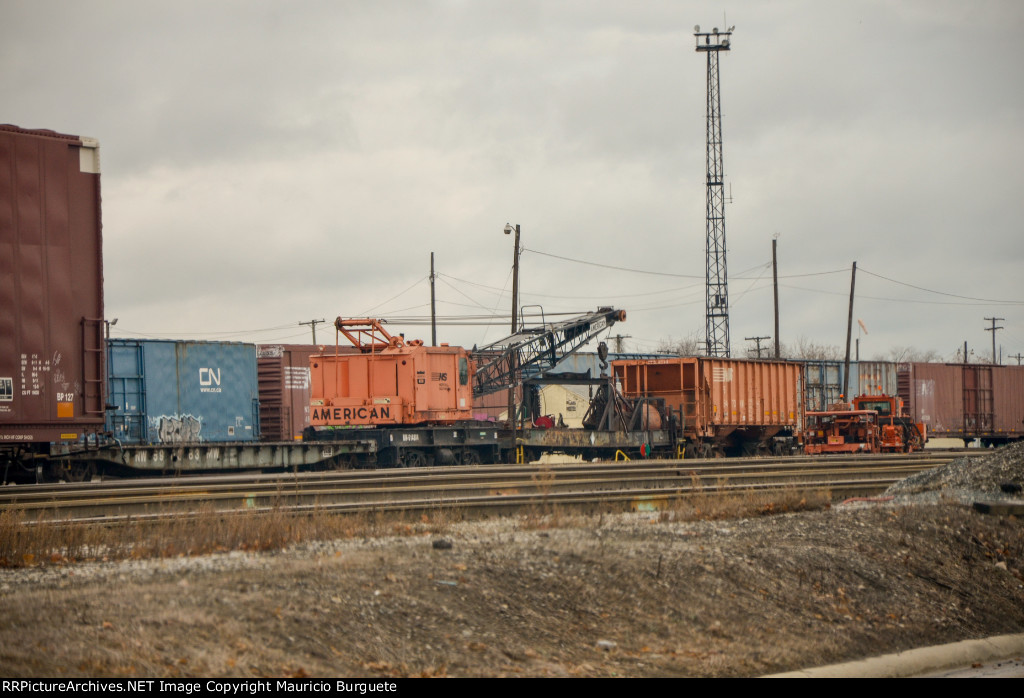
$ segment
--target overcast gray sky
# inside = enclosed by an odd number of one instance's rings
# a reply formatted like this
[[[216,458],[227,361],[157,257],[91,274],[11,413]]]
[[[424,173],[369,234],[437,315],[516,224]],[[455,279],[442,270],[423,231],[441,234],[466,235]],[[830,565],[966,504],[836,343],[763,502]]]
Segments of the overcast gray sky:
[[[858,262],[854,317],[864,321],[863,359],[908,344],[952,359],[965,340],[975,352],[991,353],[985,317],[1002,317],[997,338],[1005,356],[1024,352],[1024,175],[1024,3],[1005,1],[694,2],[530,1],[64,2],[7,0],[0,25],[0,122],[95,137],[102,145],[106,314],[119,319],[112,335],[302,342],[310,336],[297,322],[338,316],[429,317],[429,257],[435,252],[439,315],[497,315],[492,325],[441,326],[438,340],[473,346],[505,335],[511,302],[512,241],[501,233],[506,222],[522,225],[521,304],[542,306],[548,314],[612,305],[628,310],[628,322],[616,326],[630,350],[653,351],[661,340],[704,334],[705,202],[705,56],[694,51],[693,29],[736,25],[731,51],[720,56],[724,163],[732,198],[726,212],[733,354],[741,354],[747,336],[772,335],[771,239],[779,237],[781,340],[844,344],[851,263]],[[392,329],[429,340],[430,326],[396,322]],[[333,340],[333,332],[320,326],[318,341]]]

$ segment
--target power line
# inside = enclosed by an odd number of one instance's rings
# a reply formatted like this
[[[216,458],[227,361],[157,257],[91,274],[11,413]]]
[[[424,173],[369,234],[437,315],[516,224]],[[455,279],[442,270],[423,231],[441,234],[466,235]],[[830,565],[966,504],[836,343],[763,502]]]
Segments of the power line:
[[[992,302],[961,302],[913,299],[882,297],[858,294],[857,298],[860,300],[874,300],[888,302],[895,302],[911,304],[922,304],[946,306],[959,306],[968,307],[979,306],[983,307],[992,305]],[[848,297],[848,292],[831,291],[798,286],[787,284],[780,284],[781,287],[793,290],[797,290],[828,295],[835,295],[844,297]]]
[[[633,273],[680,278],[701,279],[702,277],[695,275],[671,273],[665,272],[642,270],[581,260],[543,252],[526,248],[521,248],[525,252],[529,252],[543,256],[554,258],[575,263]]]
[[[385,301],[378,304],[361,313],[361,316],[368,317],[371,312],[380,307],[383,306],[408,292],[424,281],[429,279],[428,275],[420,278],[406,289]]]
[[[523,251],[574,263],[584,265],[631,273],[703,280],[702,276],[687,274],[680,274],[658,271],[637,269],[573,258],[540,251],[523,247]],[[798,274],[780,275],[780,278],[799,278],[824,275],[845,274],[847,269],[839,269],[826,271]],[[742,274],[766,266],[770,267],[771,262],[767,261],[753,266],[733,278],[740,279],[747,279]]]
[[[624,294],[614,294],[616,298],[628,298],[649,296],[667,294],[682,291],[689,290],[698,286],[698,284],[681,287],[677,287],[656,291],[640,293]],[[520,295],[541,298],[549,298],[571,300],[591,300],[594,294],[582,296],[570,295],[548,294],[532,292],[521,292]],[[497,287],[489,286],[444,274],[438,273],[438,277],[445,277],[454,281],[493,291],[499,291],[504,292],[504,289],[498,289]]]
[[[1018,301],[989,299],[965,296],[939,291],[918,286],[900,281],[871,272],[861,268],[862,272],[890,282],[905,286],[930,293],[966,300],[977,301],[993,304],[1018,305],[1024,305],[1024,301]]]

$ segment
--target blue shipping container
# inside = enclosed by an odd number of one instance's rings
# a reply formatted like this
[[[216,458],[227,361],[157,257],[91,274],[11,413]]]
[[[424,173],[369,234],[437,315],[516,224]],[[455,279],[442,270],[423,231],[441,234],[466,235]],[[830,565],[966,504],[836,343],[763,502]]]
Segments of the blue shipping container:
[[[118,408],[107,411],[107,428],[123,443],[180,443],[251,441],[258,439],[258,390],[256,345],[231,342],[203,342],[137,339],[108,339],[107,343],[108,359],[108,401]]]

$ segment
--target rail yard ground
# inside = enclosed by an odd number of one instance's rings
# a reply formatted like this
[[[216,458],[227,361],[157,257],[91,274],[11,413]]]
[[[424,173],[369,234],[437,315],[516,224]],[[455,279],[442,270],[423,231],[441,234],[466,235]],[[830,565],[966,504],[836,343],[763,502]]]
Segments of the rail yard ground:
[[[0,570],[0,673],[8,677],[369,676],[752,676],[868,657],[924,646],[1024,630],[1024,526],[1018,518],[979,514],[969,506],[975,500],[1021,496],[1001,493],[1000,484],[1024,484],[1024,443],[991,452],[984,461],[957,461],[892,487],[893,500],[824,506],[797,499],[738,503],[692,500],[660,512],[585,516],[558,511],[461,523],[455,515],[424,521],[368,524],[355,537],[260,553],[234,551],[211,555],[68,564],[50,562]]]

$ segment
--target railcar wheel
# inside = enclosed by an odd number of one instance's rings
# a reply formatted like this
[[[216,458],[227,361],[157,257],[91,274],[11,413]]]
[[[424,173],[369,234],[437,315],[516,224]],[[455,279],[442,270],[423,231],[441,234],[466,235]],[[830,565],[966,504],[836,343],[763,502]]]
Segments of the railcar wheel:
[[[426,459],[423,453],[417,450],[407,450],[403,457],[403,467],[422,467],[426,465]]]
[[[353,453],[336,456],[333,462],[333,469],[338,470],[349,470],[359,468],[359,462],[357,454]]]
[[[86,462],[73,462],[63,469],[62,476],[68,482],[89,482],[97,473],[97,468],[95,462],[90,461]]]
[[[461,462],[466,465],[478,465],[481,461],[480,454],[476,451],[471,449],[466,449],[462,455]]]

